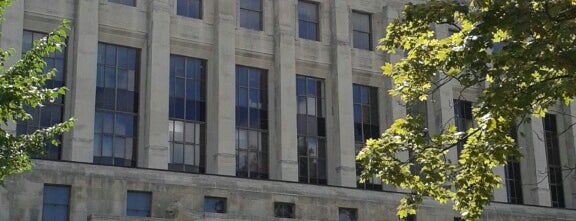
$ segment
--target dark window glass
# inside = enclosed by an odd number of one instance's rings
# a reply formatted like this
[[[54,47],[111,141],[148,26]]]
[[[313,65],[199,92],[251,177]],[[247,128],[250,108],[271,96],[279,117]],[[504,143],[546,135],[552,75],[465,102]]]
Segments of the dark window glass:
[[[268,141],[267,80],[267,76],[265,71],[258,69],[242,66],[236,66],[236,73],[236,129],[237,176],[262,179],[268,179]]]
[[[297,119],[297,127],[299,175],[299,181],[304,183],[323,184],[327,184],[326,157],[326,137],[324,105],[325,101],[323,80],[315,78],[297,75],[297,88],[303,88],[304,93],[297,95],[298,106]]]
[[[150,192],[128,191],[127,196],[126,216],[149,217],[151,216],[150,207],[151,209],[151,201],[152,195]]]
[[[353,41],[354,48],[369,50],[372,50],[372,33],[371,16],[370,14],[353,11],[352,14]]]
[[[240,26],[246,28],[256,30],[262,30],[262,0],[240,0]]]
[[[546,114],[543,120],[545,136],[545,146],[547,155],[549,184],[550,188],[552,205],[553,207],[564,208],[565,206],[563,184],[562,167],[560,159],[560,152],[556,119],[556,115]]]
[[[70,191],[70,186],[50,185],[44,185],[43,198],[43,202],[42,221],[69,221],[69,213]]]
[[[226,213],[227,204],[227,200],[226,198],[205,196],[204,201],[204,212],[219,213]]]
[[[169,104],[169,131],[170,157],[169,170],[199,173],[205,173],[205,139],[206,135],[205,114],[206,107],[205,80],[205,61],[193,58],[175,55],[171,55],[170,60],[170,81]]]
[[[24,108],[31,117],[31,119],[24,121],[18,121],[16,130],[18,135],[26,134],[30,134],[39,129],[49,127],[62,122],[64,107],[64,100],[63,96],[60,96],[53,101],[44,101],[42,107],[32,108],[28,106]],[[47,88],[58,88],[64,86],[65,76],[65,47],[62,52],[57,52],[47,55],[44,59],[46,65],[44,68],[44,72],[48,72],[55,68],[56,72],[54,77],[46,81],[44,87]],[[33,41],[38,40],[47,35],[42,33],[27,31],[23,31],[22,56],[33,47]],[[61,155],[61,145],[55,145],[50,142],[45,144],[45,153],[36,157],[44,159],[59,160]],[[55,137],[60,140],[60,136]]]
[[[405,218],[403,219],[406,221],[417,221],[416,216],[416,215],[411,214],[409,215]]]
[[[351,208],[339,208],[339,221],[357,221],[358,219],[357,209]]]
[[[177,0],[177,15],[189,17],[198,19],[202,19],[202,0]]]
[[[98,43],[98,50],[99,57],[98,62],[96,100],[96,108],[94,134],[94,164],[100,164],[122,166],[135,166],[135,160],[134,148],[136,147],[137,135],[138,95],[138,53],[137,49],[130,48],[102,43]]]
[[[278,218],[295,218],[295,204],[291,203],[275,202],[274,205],[274,216]]]
[[[378,113],[378,95],[377,88],[354,84],[353,87],[353,99],[354,121],[355,150],[357,154],[364,146],[367,139],[374,138],[378,138],[380,135]],[[382,190],[382,183],[380,179],[374,177],[364,183],[357,182],[358,188],[378,190]],[[356,165],[357,171],[357,175],[360,175],[362,168],[358,162]]]
[[[302,38],[312,40],[319,40],[319,33],[318,31],[319,27],[318,4],[313,2],[303,1],[298,1],[298,17],[299,37]]]
[[[522,185],[520,163],[518,160],[511,157],[507,157],[507,164],[505,168],[505,179],[507,191],[507,198],[509,203],[518,204],[523,204]],[[517,139],[517,132],[518,131],[514,130],[510,133],[512,138]]]
[[[455,124],[455,125],[458,131],[466,133],[468,129],[472,128],[473,126],[472,104],[473,103],[468,101],[455,99],[453,100],[454,104]],[[462,140],[458,142],[457,147],[457,151],[458,157],[466,141]]]
[[[459,217],[454,217],[454,221],[464,221]]]
[[[136,6],[136,0],[107,0],[110,2],[121,4],[132,6]]]

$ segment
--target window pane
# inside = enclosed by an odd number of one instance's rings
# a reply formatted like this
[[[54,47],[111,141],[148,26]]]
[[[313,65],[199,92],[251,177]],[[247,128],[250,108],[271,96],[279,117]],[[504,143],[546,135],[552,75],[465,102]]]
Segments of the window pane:
[[[291,203],[285,203],[275,202],[274,205],[274,213],[275,217],[282,218],[295,218],[295,205]]]
[[[370,27],[370,16],[369,14],[354,12],[352,14],[352,22],[353,30],[355,31],[359,31],[369,33],[371,32]]]
[[[255,30],[261,30],[261,12],[257,11],[253,11],[242,9],[240,9],[240,25],[241,27]]]
[[[194,18],[201,19],[202,4],[202,0],[178,0],[177,3],[177,15],[179,15]]]
[[[371,50],[370,43],[370,34],[368,33],[366,33],[354,31],[353,36],[354,49],[355,48],[357,48],[367,50]]]
[[[314,3],[302,1],[298,1],[298,16],[299,20],[301,20],[313,22],[318,23],[318,5]]]
[[[136,0],[109,0],[109,2],[118,3],[118,4],[122,4],[130,6],[136,6],[135,1]]]
[[[356,221],[357,219],[357,209],[345,208],[339,208],[339,220],[342,221]]]
[[[249,9],[255,11],[260,11],[261,9],[261,0],[241,0],[240,3],[240,8],[243,9]]]
[[[226,198],[212,197],[208,197],[207,195],[204,199],[204,212],[219,213],[226,213]]]
[[[128,191],[127,198],[127,213],[126,211],[127,216],[131,216],[150,217],[151,195],[151,193],[147,192],[138,192]]]
[[[193,145],[185,145],[184,150],[184,164],[191,165],[196,165],[195,158],[195,149]]]
[[[68,212],[70,193],[70,186],[45,185],[43,193],[43,203],[42,220],[59,221],[68,221]]]

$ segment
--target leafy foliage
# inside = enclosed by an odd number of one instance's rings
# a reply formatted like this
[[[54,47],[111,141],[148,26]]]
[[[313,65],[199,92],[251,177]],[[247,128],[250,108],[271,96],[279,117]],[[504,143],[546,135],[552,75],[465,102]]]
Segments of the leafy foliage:
[[[43,72],[45,65],[44,57],[48,54],[63,50],[64,45],[63,40],[67,37],[66,30],[70,29],[66,20],[61,28],[42,39],[34,42],[33,47],[23,55],[22,59],[18,61],[11,67],[4,66],[7,61],[14,53],[13,49],[8,50],[0,49],[0,182],[8,175],[22,172],[31,168],[30,156],[36,156],[43,153],[46,142],[59,143],[53,136],[69,130],[73,124],[72,119],[54,126],[38,130],[31,134],[23,135],[16,135],[5,130],[8,123],[20,120],[27,120],[32,117],[23,108],[27,106],[34,108],[41,106],[43,102],[52,102],[59,96],[65,94],[66,88],[58,88],[50,89],[44,87],[45,82],[56,74],[55,68],[47,73]],[[0,0],[0,15],[3,19],[3,12],[12,2],[8,0]]]
[[[400,203],[398,214],[401,218],[415,213],[417,206],[425,196],[444,203],[452,200],[454,209],[460,212],[465,220],[476,220],[481,216],[484,206],[491,202],[493,190],[501,184],[501,178],[492,172],[495,167],[505,165],[507,156],[520,156],[518,147],[508,133],[517,123],[527,120],[529,115],[543,116],[549,107],[560,100],[568,105],[576,94],[576,18],[576,0],[473,0],[464,2],[449,0],[432,0],[421,4],[407,4],[401,17],[388,26],[386,38],[381,39],[379,49],[392,53],[405,52],[405,58],[394,64],[387,63],[382,67],[384,74],[391,77],[396,84],[390,94],[401,97],[407,103],[423,100],[449,83],[459,85],[464,88],[481,86],[481,92],[473,109],[475,126],[464,133],[456,131],[454,125],[447,126],[438,134],[429,134],[422,126],[420,117],[412,116],[397,120],[379,139],[367,141],[367,145],[356,157],[366,169],[362,172],[365,179],[374,173],[386,183],[410,189],[414,192]],[[465,142],[457,163],[446,159],[448,151],[456,146],[458,141]],[[397,154],[402,152],[411,152],[411,158],[402,161]],[[445,37],[439,36],[437,30],[450,30],[454,33]],[[409,167],[416,162],[422,168],[412,173]],[[499,50],[490,50],[496,46],[504,46]]]

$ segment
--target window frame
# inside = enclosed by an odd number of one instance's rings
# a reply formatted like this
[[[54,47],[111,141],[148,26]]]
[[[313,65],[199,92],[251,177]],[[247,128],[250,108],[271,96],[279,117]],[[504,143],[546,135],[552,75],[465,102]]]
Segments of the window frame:
[[[274,209],[273,214],[274,212],[274,217],[279,218],[295,219],[296,217],[296,210],[295,203],[283,202],[279,202],[275,201],[274,204]],[[290,213],[291,214],[279,214],[278,212],[278,208],[286,206],[291,210]]]
[[[226,197],[205,196],[204,196],[203,207],[203,212],[206,213],[219,213],[224,214],[228,212],[228,202]],[[213,200],[223,202],[223,207],[221,211],[219,211],[216,209],[212,211],[213,210],[207,210],[209,209],[207,202],[211,200]]]
[[[123,0],[108,0],[109,3],[111,3],[123,5],[134,7],[138,6],[137,5],[137,0],[131,0],[132,2],[132,4],[127,4],[123,2],[121,1]]]
[[[522,172],[520,161],[510,156],[507,156],[507,162],[505,168],[505,174],[504,181],[506,185],[507,195],[507,199],[508,203],[517,204],[523,204],[523,192],[521,170]],[[510,136],[514,139],[517,145],[517,133],[516,128],[512,128],[514,129],[510,132]]]
[[[168,114],[169,125],[175,128],[177,123],[183,124],[182,141],[175,140],[175,133],[171,133],[169,128],[169,144],[170,158],[168,164],[168,170],[193,173],[206,173],[206,156],[207,126],[206,122],[207,98],[207,61],[204,59],[175,54],[170,54],[169,87],[169,116]],[[178,99],[177,95],[172,95],[176,90],[176,79],[184,81],[183,88],[184,92],[183,103],[182,117],[176,116],[172,116],[172,111],[176,112],[176,105],[171,103],[173,99]],[[187,102],[203,103],[203,107],[199,107],[200,114],[196,113],[196,117],[200,119],[188,119],[187,106]],[[199,135],[198,143],[187,141],[186,132],[186,124],[190,124],[194,126],[194,130],[199,129],[199,133],[194,133],[194,136]],[[200,70],[199,77],[192,77],[188,76],[189,72],[188,65],[191,62],[200,62]],[[174,163],[173,160],[175,144],[182,145],[182,163]],[[192,146],[194,150],[194,165],[186,164],[186,145]],[[177,58],[183,62],[184,71],[183,76],[177,76],[176,69]],[[198,98],[188,99],[188,91],[190,88],[195,93],[199,92],[200,94],[195,94]],[[200,147],[198,153],[196,151],[196,146]],[[200,89],[195,88],[196,84],[200,86]],[[200,162],[195,162],[197,157]],[[189,83],[193,84],[189,88]],[[176,168],[181,166],[181,169]]]
[[[264,0],[257,0],[260,1],[260,7],[259,11],[254,11],[256,10],[246,8],[242,8],[242,3],[240,3],[244,0],[239,0],[238,3],[238,26],[245,29],[257,31],[264,31]],[[242,19],[242,12],[243,10],[254,13],[258,13],[259,17],[258,16],[259,22],[259,27],[256,29],[249,27],[243,26]]]
[[[358,215],[359,215],[358,210],[357,208],[353,208],[339,207],[338,210],[338,216],[339,214],[338,220],[341,221],[357,221],[359,220]],[[342,214],[345,210],[354,216],[351,218],[349,216],[347,220],[342,220]]]
[[[551,199],[551,206],[555,208],[566,208],[566,199],[564,186],[563,181],[560,141],[558,135],[558,120],[555,114],[546,114],[544,118],[542,118],[543,123],[544,141],[544,147],[546,151],[546,155],[548,175],[549,186]],[[557,163],[552,161],[558,161]],[[556,195],[553,195],[555,191]],[[550,174],[554,173],[554,175]]]
[[[354,147],[356,155],[364,147],[365,143],[364,141],[370,138],[378,138],[377,134],[381,134],[381,131],[379,122],[380,118],[379,113],[379,103],[378,88],[376,87],[353,83],[353,94],[352,98],[353,102],[353,132],[355,137],[354,142]],[[373,176],[372,178],[364,183],[357,182],[357,188],[362,189],[376,190],[381,191],[383,187],[382,181]],[[361,135],[362,137],[362,142],[356,139],[356,129],[357,124],[360,124]],[[362,113],[365,107],[369,113],[368,117],[370,122],[366,123]],[[372,132],[372,137],[369,132],[366,135],[365,126],[371,127],[369,129],[377,129],[376,133]],[[358,178],[361,171],[361,165],[356,161],[356,174]],[[363,98],[364,90],[367,94],[367,102],[362,102]],[[359,115],[360,121],[358,122],[355,115]],[[360,112],[357,114],[357,107],[359,107]]]
[[[236,101],[235,105],[236,117],[236,143],[235,147],[236,151],[236,176],[257,179],[268,179],[270,171],[269,165],[270,143],[269,122],[269,118],[268,87],[268,70],[242,65],[236,65],[236,81],[235,85],[236,93]],[[239,125],[239,109],[244,107],[239,104],[240,98],[239,90],[246,90],[246,100],[248,103],[246,107],[247,125]],[[250,157],[254,152],[258,160],[258,168],[253,177],[250,167]],[[252,91],[257,91],[259,96],[257,96],[260,102],[261,107],[257,108],[250,107],[250,104]],[[246,166],[248,171],[240,171],[240,152],[245,152],[248,161]],[[256,111],[261,114],[264,112],[266,116],[259,115],[259,120],[256,126],[252,125],[251,115],[251,111]],[[257,144],[258,148],[254,149],[250,149],[250,133],[257,133]],[[248,145],[244,148],[240,148],[240,132],[245,132]],[[258,72],[259,85],[253,86],[250,81],[253,72]],[[246,72],[246,85],[241,85],[239,76],[242,69]],[[241,174],[246,172],[246,175]],[[265,126],[263,124],[265,120]]]
[[[351,10],[351,14],[350,18],[351,22],[352,38],[352,47],[358,49],[362,50],[373,51],[374,49],[373,37],[374,33],[373,26],[373,13],[357,10]],[[368,22],[369,32],[367,32],[355,29],[354,22],[354,16],[357,15],[367,16],[368,20]],[[368,48],[362,48],[356,45],[354,35],[355,37],[355,33],[367,34],[368,36]]]
[[[100,86],[96,83],[96,100],[94,120],[95,120],[94,127],[96,127],[98,114],[105,114],[112,115],[112,120],[113,124],[111,133],[101,132],[94,131],[94,136],[98,135],[101,136],[99,149],[100,151],[100,155],[93,154],[93,164],[102,165],[108,165],[124,167],[136,167],[137,165],[138,154],[139,126],[140,110],[139,110],[141,94],[140,89],[140,82],[141,78],[140,74],[141,56],[141,49],[117,44],[99,41],[98,44],[98,60],[100,57],[100,45],[102,45],[104,49],[104,60],[102,64],[99,59],[97,63],[97,68],[100,69],[100,65],[103,69],[104,74],[103,78],[105,83],[107,74],[106,76],[105,70],[112,67],[115,71],[114,92],[114,108],[100,107],[98,105],[98,89]],[[134,62],[134,67],[133,92],[135,97],[133,101],[133,112],[118,109],[118,90],[126,90],[120,88],[118,85],[118,78],[117,73],[118,69],[132,70],[119,65],[119,56],[118,49],[123,48],[129,50],[134,50],[135,54]],[[125,144],[124,149],[124,158],[121,158],[124,162],[124,164],[116,163],[115,151],[114,147],[115,143],[114,141],[116,137],[125,139],[130,138],[132,139],[131,153],[131,158],[126,158],[127,149]],[[116,131],[116,125],[118,116],[129,117],[133,118],[132,131],[133,132],[132,136],[117,134]],[[111,136],[112,138],[111,156],[103,156],[104,136]],[[107,50],[108,46],[114,47],[115,53],[115,64],[111,65],[107,63]],[[93,146],[93,153],[96,152],[96,144],[94,141]],[[111,163],[105,162],[106,158],[111,158]],[[105,85],[101,87],[105,89],[111,89]],[[129,79],[126,84],[130,85]],[[97,70],[97,79],[99,74]],[[124,161],[130,160],[130,162],[126,162]]]
[[[307,0],[298,0],[297,4],[296,5],[296,13],[297,25],[296,25],[298,33],[298,38],[300,39],[304,39],[314,41],[321,41],[321,18],[320,14],[321,8],[320,2],[313,1]],[[300,18],[299,14],[300,6],[299,8],[300,3],[315,5],[316,9],[316,21],[314,21],[304,20]],[[304,37],[300,31],[300,22],[312,23],[315,24],[316,34],[315,38],[310,38]]]
[[[328,155],[326,123],[326,83],[325,79],[318,78],[305,75],[296,74],[296,86],[297,110],[296,114],[297,118],[297,144],[298,174],[299,182],[312,184],[327,185],[328,175]],[[309,141],[316,141],[316,153],[314,156],[310,150]],[[314,162],[316,159],[315,177],[311,176],[311,166],[310,162]],[[305,106],[305,113],[300,113],[300,103],[303,99]],[[301,167],[304,162],[306,165],[306,176],[302,175]],[[316,85],[313,88],[317,91],[311,94],[310,89],[310,82]],[[313,101],[314,108],[311,110],[309,101]],[[298,84],[302,81],[306,84],[303,86]],[[316,129],[314,129],[309,125],[316,125]],[[304,89],[304,94],[301,94],[300,89]],[[306,125],[300,125],[301,120]],[[303,154],[305,148],[306,154]]]
[[[463,99],[453,99],[454,110],[454,118],[455,126],[458,132],[462,132],[466,133],[469,128],[471,127],[467,127],[467,123],[468,124],[474,125],[474,119],[472,111],[473,109],[474,103],[471,101]],[[460,154],[466,141],[467,140],[460,140],[457,144],[457,156],[460,156]],[[458,106],[460,105],[466,105],[464,106]],[[469,106],[469,111],[468,109]]]
[[[179,10],[179,5],[180,1],[185,1],[185,5],[189,7],[190,1],[196,1],[194,0],[175,0],[175,7],[176,13],[174,13],[178,16],[194,19],[196,19],[203,20],[204,16],[204,0],[197,0],[199,3],[198,13],[198,17],[193,17],[188,10],[188,7],[186,7],[186,13],[189,13],[187,14],[180,14],[178,8]]]
[[[60,109],[60,121],[55,123],[60,123],[64,121],[65,112],[66,110],[65,95],[61,95],[53,102],[41,102],[45,106],[36,108],[26,107],[26,109],[30,108],[26,112],[34,111],[37,115],[38,120],[31,119],[24,121],[16,121],[16,135],[33,133],[37,129],[45,128],[55,125],[50,122],[51,126],[42,126],[43,113],[49,112],[51,121],[53,117],[53,112],[49,109],[56,108]],[[61,86],[56,87],[66,87],[67,75],[68,70],[67,66],[68,62],[68,52],[67,47],[63,47],[62,51],[48,54],[44,56],[44,60],[49,59],[53,60],[54,66],[56,66],[56,61],[61,60],[63,70],[56,69],[57,67],[52,67],[62,74]],[[34,158],[46,160],[62,160],[62,151],[63,147],[62,142],[62,135],[57,135],[57,139],[61,142],[57,145],[54,145],[49,142],[44,145],[45,154],[31,157]],[[26,33],[29,33],[31,38],[30,46],[33,47],[33,43],[35,39],[35,35],[42,35],[40,36],[45,37],[49,34],[41,31],[36,31],[25,29],[23,29],[22,36],[22,43],[21,50],[22,57],[29,49],[25,49],[25,37]],[[53,81],[58,76],[53,76],[52,78],[46,81],[44,86],[46,88],[54,88],[54,83],[49,86],[46,84]],[[67,38],[62,40],[67,44],[68,40]],[[48,66],[49,62],[46,62],[46,69]]]
[[[152,217],[152,206],[153,196],[152,192],[148,191],[130,190],[128,190],[126,196],[126,216],[133,217],[144,217],[142,216],[127,215],[129,210],[142,211],[147,211],[147,216],[143,216],[146,217]],[[147,210],[138,210],[132,209],[129,207],[129,203],[130,201],[128,200],[129,196],[131,193],[136,194],[140,194],[147,195],[149,200],[148,206]]]
[[[64,220],[69,221],[70,219],[70,208],[72,196],[72,189],[70,185],[54,184],[49,184],[45,183],[43,187],[42,215],[42,221],[44,221],[44,216],[46,209],[46,205],[45,201],[46,199],[44,196],[46,191],[46,187],[65,188],[66,188],[68,193],[67,202],[67,218]]]

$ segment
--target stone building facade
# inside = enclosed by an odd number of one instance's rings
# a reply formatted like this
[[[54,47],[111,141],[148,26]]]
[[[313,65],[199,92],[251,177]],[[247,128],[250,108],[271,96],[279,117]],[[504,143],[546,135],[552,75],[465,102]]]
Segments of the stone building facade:
[[[380,133],[396,119],[406,114],[406,107],[387,94],[392,81],[381,74],[380,67],[385,61],[394,61],[400,58],[375,50],[379,37],[384,36],[386,26],[403,8],[403,0],[28,0],[18,0],[6,11],[0,47],[16,49],[17,59],[32,39],[53,30],[66,18],[72,25],[65,52],[51,58],[50,66],[61,70],[59,81],[70,89],[60,104],[47,115],[37,111],[37,122],[22,122],[6,127],[17,134],[52,121],[73,117],[77,119],[72,131],[62,136],[61,148],[53,148],[50,159],[35,159],[32,171],[8,178],[0,189],[0,220],[92,220],[373,220],[396,221],[395,208],[405,192],[376,182],[358,187],[354,155],[362,139]],[[496,170],[506,181],[494,194],[494,203],[487,207],[483,220],[576,220],[576,179],[564,166],[576,164],[576,131],[569,126],[576,123],[576,105],[554,107],[554,114],[520,126],[519,140],[524,156],[520,161]],[[443,125],[454,121],[461,128],[468,124],[469,106],[478,92],[473,89],[463,91],[456,85],[448,85],[416,109],[427,116],[427,124],[431,132],[439,131]],[[457,220],[458,215],[448,206],[425,200],[414,220],[428,221]],[[438,28],[439,35],[447,35],[449,31]],[[449,156],[456,160],[457,151]]]

